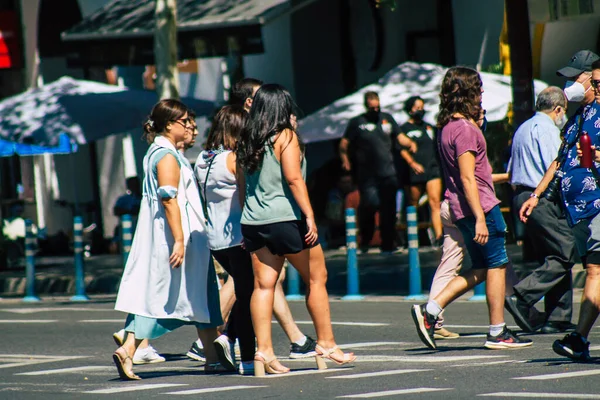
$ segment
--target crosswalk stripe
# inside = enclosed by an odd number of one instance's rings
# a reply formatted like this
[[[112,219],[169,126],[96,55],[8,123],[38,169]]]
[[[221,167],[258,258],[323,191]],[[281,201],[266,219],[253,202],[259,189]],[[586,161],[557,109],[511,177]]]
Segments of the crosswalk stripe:
[[[111,388],[88,391],[81,392],[83,393],[92,394],[109,394],[147,390],[157,389],[170,387],[185,386],[189,386],[186,384],[140,384],[142,385],[120,386]]]
[[[396,356],[374,355],[359,355],[354,363],[371,362],[386,362],[429,363],[437,363],[454,362],[478,360],[495,360],[508,357],[509,356],[497,355],[484,355],[462,356]],[[285,361],[286,363],[293,362],[303,362],[310,361],[313,359],[290,359]]]
[[[488,330],[489,329],[489,325],[464,325],[444,324],[444,327],[449,328],[457,328],[478,329],[484,329]],[[510,329],[517,330],[521,329],[517,326],[506,326]]]
[[[467,367],[480,366],[493,365],[511,363],[524,363],[531,362],[528,360],[501,360],[503,361],[499,361],[485,362],[475,363],[459,364],[451,365],[450,368],[461,367]]]
[[[164,393],[168,395],[190,395],[208,393],[220,392],[237,390],[246,389],[253,389],[269,387],[263,385],[259,386],[239,385],[238,386],[218,387],[213,388],[195,389]]]
[[[492,397],[515,398],[548,398],[571,399],[600,399],[600,394],[589,394],[567,393],[548,393],[526,392],[499,392],[495,393],[480,394],[477,396],[486,397]]]
[[[83,366],[77,367],[66,368],[47,370],[20,373],[14,374],[16,375],[33,376],[46,375],[75,372],[109,370],[114,370],[114,367],[102,366]]]
[[[0,324],[42,324],[55,323],[59,321],[57,320],[16,320],[12,319],[14,320],[0,320]]]
[[[423,388],[402,389],[368,393],[358,394],[339,396],[336,398],[369,398],[389,396],[405,394],[410,394],[432,392],[441,391],[454,390],[454,388],[427,388],[421,387]]]
[[[416,342],[361,342],[357,343],[352,343],[342,344],[337,347],[344,349],[355,349],[368,347],[391,346],[415,345],[416,345]]]
[[[517,377],[512,379],[523,380],[547,380],[567,378],[577,377],[581,376],[600,375],[600,370],[589,370],[585,371],[579,371],[560,373],[539,375],[526,377]]]
[[[372,327],[387,326],[391,325],[389,323],[369,322],[344,322],[332,321],[331,323],[332,325],[349,326],[357,326]],[[313,321],[295,321],[297,325],[313,325]],[[275,320],[272,321],[273,325],[279,323]]]
[[[412,373],[416,372],[420,372],[433,371],[430,369],[397,369],[399,370],[380,371],[378,372],[364,373],[348,375],[344,375],[331,377],[327,377],[326,379],[355,379],[371,377],[392,375]]]
[[[83,311],[88,312],[92,311],[105,312],[113,310],[105,309],[94,308],[84,307],[36,307],[32,308],[4,308],[0,309],[0,312],[10,312],[20,314],[27,314],[44,312],[65,311],[73,312],[74,311]]]
[[[268,374],[263,377],[265,378],[274,379],[278,378],[295,377],[293,376],[305,375],[320,374],[334,372],[348,372],[352,370],[348,368],[333,368],[335,369],[317,370],[319,369],[300,370],[292,371],[288,373],[282,374]]]

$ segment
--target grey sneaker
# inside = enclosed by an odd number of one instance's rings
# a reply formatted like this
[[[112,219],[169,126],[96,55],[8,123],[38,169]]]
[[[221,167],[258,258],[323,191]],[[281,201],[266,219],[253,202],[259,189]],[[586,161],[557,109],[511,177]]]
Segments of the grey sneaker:
[[[206,362],[206,359],[204,353],[203,348],[198,345],[197,341],[195,341],[192,345],[190,349],[186,354],[186,356],[194,360],[202,362]]]
[[[292,359],[299,359],[304,358],[313,357],[317,355],[316,350],[316,341],[310,337],[306,335],[306,342],[301,346],[295,343],[291,343],[289,357]]]

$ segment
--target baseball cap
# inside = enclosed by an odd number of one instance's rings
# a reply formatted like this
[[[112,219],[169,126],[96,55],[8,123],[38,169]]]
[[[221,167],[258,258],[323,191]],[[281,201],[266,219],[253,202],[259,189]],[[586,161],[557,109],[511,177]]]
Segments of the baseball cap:
[[[592,63],[600,58],[598,55],[589,50],[581,50],[574,54],[567,66],[556,71],[558,76],[570,78],[580,75],[583,71],[590,71],[593,69],[591,67]]]

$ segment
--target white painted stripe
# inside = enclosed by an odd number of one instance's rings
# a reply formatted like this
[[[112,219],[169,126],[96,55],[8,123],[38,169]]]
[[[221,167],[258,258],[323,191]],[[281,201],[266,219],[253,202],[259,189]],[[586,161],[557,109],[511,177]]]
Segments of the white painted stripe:
[[[28,244],[35,245],[37,242],[36,238],[31,238],[27,237],[29,238],[25,238],[25,242],[26,246]]]
[[[122,220],[122,226],[124,229],[129,228],[133,227],[132,226],[132,221],[130,220]]]
[[[415,226],[412,226],[408,227],[408,234],[411,235],[417,235],[418,233],[418,228]]]
[[[75,223],[74,226],[74,230],[83,230],[83,223]]]
[[[380,362],[395,362],[418,363],[438,363],[457,362],[475,360],[506,358],[507,356],[486,355],[472,356],[396,356],[374,355],[359,355],[354,363]],[[303,359],[290,359],[285,361],[286,363],[300,361],[306,362],[307,358]]]
[[[124,323],[125,319],[121,318],[122,319],[94,319],[84,320],[80,320],[77,322],[84,323]]]
[[[25,257],[34,257],[35,255],[35,251],[33,250],[25,250]]]
[[[443,391],[454,390],[454,388],[413,388],[411,389],[404,389],[375,392],[360,394],[340,396],[337,396],[337,398],[369,398],[389,396],[406,394],[410,394],[432,392]]]
[[[419,247],[418,240],[409,240],[409,248],[417,248]]]
[[[81,253],[83,252],[83,248],[82,247],[78,248],[79,247],[74,247],[74,253],[79,254],[77,253]]]
[[[57,320],[0,320],[0,324],[21,324],[19,323],[26,324],[39,324],[54,323],[59,321]]]
[[[416,213],[407,213],[407,221],[415,221],[415,222],[417,221],[417,217]]]
[[[133,236],[131,233],[125,233],[122,235],[122,239],[124,240],[131,241]]]
[[[560,373],[540,375],[525,377],[517,377],[512,379],[523,380],[549,380],[567,378],[577,377],[581,376],[600,375],[600,370],[589,370],[585,371],[579,371]]]
[[[525,392],[498,392],[494,393],[480,394],[477,396],[488,397],[493,397],[516,398],[548,398],[571,399],[600,399],[600,394],[589,394],[567,393],[547,393]]]
[[[417,344],[414,342],[360,342],[356,343],[351,343],[339,345],[340,349],[355,349],[369,347],[392,346],[413,345]]]
[[[220,387],[211,388],[199,389],[186,390],[175,392],[169,392],[163,394],[172,395],[190,395],[208,393],[220,392],[236,390],[247,389],[251,389],[264,388],[269,386],[257,386],[241,385],[236,386]]]
[[[383,371],[368,373],[363,373],[357,374],[328,377],[325,379],[355,379],[371,377],[392,375],[403,374],[418,372],[433,371],[430,369],[399,369],[397,370],[393,370]]]
[[[292,371],[288,373],[282,374],[268,374],[263,377],[265,378],[273,379],[280,378],[284,378],[292,376],[307,375],[320,374],[334,372],[348,372],[352,369],[343,369],[335,368],[337,369],[332,369],[320,370],[316,369],[304,370]],[[299,360],[308,361],[305,359],[301,359]],[[310,357],[308,360],[311,360]]]
[[[187,384],[143,384],[139,385],[125,386],[120,386],[106,389],[102,389],[82,392],[82,393],[95,394],[111,394],[125,392],[131,392],[136,391],[157,389],[169,387],[188,386]]]
[[[123,252],[128,253],[130,252],[131,248],[131,246],[123,246]]]
[[[80,366],[82,367],[77,367],[56,369],[37,371],[21,373],[14,374],[17,375],[31,376],[44,375],[50,375],[55,374],[75,372],[94,371],[114,370],[114,367],[102,366]]]
[[[457,325],[447,324],[449,325],[444,324],[444,327],[449,328],[460,328],[475,329],[479,328],[480,329],[484,329],[488,330],[489,329],[489,325]],[[510,329],[518,330],[521,329],[517,326],[506,326]]]
[[[355,228],[348,228],[350,229],[346,229],[346,234],[349,236],[356,236],[358,230]]]
[[[75,311],[83,311],[87,312],[91,311],[108,312],[112,312],[112,309],[103,309],[84,307],[37,307],[33,308],[6,308],[0,309],[0,312],[10,312],[20,314],[26,314],[43,312],[58,311],[66,311],[70,312]]]
[[[483,366],[500,364],[525,363],[532,362],[529,360],[504,360],[502,361],[485,362],[475,363],[459,364],[451,365],[450,368],[457,367],[466,367],[479,366]]]
[[[347,248],[350,249],[356,249],[357,247],[357,243],[355,242],[349,242],[351,243],[347,243]]]
[[[353,326],[354,326],[376,327],[381,326],[387,326],[391,325],[389,323],[367,322],[331,322],[332,325]],[[296,324],[303,325],[311,325],[314,323],[311,321],[296,321]],[[277,321],[273,319],[272,323],[277,323]]]

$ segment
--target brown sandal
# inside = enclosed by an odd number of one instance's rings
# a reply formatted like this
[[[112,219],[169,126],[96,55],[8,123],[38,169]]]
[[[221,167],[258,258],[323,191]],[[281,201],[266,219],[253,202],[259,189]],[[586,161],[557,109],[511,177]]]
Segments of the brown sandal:
[[[125,367],[126,360],[129,359],[133,366],[133,360],[126,352],[122,347],[118,348],[113,354],[113,360],[118,371],[119,375],[122,380],[141,380],[141,378],[135,374],[132,370],[127,370]],[[123,349],[127,355],[123,356],[118,350]]]

